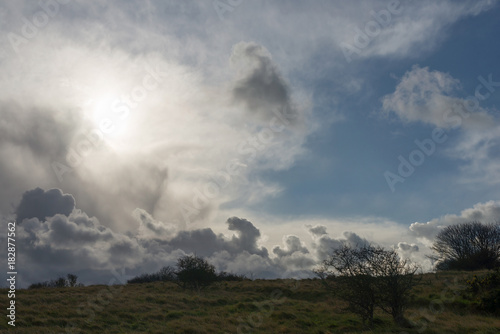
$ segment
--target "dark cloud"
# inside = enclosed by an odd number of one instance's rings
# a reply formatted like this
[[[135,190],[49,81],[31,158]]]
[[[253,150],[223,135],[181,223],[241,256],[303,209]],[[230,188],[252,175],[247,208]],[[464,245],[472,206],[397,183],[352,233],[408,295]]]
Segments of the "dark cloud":
[[[414,244],[410,244],[405,242],[399,242],[397,246],[397,249],[403,252],[418,252],[419,250],[419,249],[418,245]]]
[[[261,235],[259,230],[250,222],[248,220],[236,217],[232,217],[227,220],[228,229],[232,231],[238,231],[238,237],[234,236],[231,241],[232,245],[236,251],[241,251],[245,250],[252,254],[258,254],[266,257],[268,256],[268,252],[266,248],[257,248],[257,241]]]
[[[176,230],[175,226],[168,224],[168,225],[161,222],[157,221],[145,210],[137,208],[133,212],[133,216],[139,221],[140,225],[140,229],[142,229],[141,233],[148,235],[147,230],[151,231],[156,237],[169,236]]]
[[[45,192],[42,188],[37,188],[26,192],[22,196],[21,201],[15,212],[17,217],[18,222],[22,222],[24,219],[31,218],[36,218],[42,221],[47,217],[51,217],[57,214],[61,214],[67,216],[72,212],[75,207],[75,200],[71,194],[63,194],[60,189],[51,189]]]
[[[326,226],[320,225],[313,226],[311,225],[306,225],[306,228],[307,226],[309,232],[314,236],[320,236],[328,233],[326,231]]]
[[[72,139],[77,126],[76,123],[81,122],[76,113],[69,110],[64,111],[62,110],[58,111],[46,108],[22,106],[21,104],[4,102],[0,104],[0,115],[2,119],[0,123],[0,139],[3,144],[11,144],[21,148],[26,148],[39,159],[45,159],[49,158],[56,159],[66,155],[68,145]]]
[[[371,243],[366,239],[361,237],[353,232],[348,231],[344,231],[341,238],[333,238],[329,236],[326,232],[326,227],[322,225],[317,225],[313,227],[306,225],[309,231],[315,240],[316,241],[312,245],[316,252],[317,258],[320,261],[326,259],[332,252],[334,250],[341,247],[344,243],[352,247],[362,247]]]
[[[237,81],[232,89],[232,94],[234,101],[245,104],[249,111],[262,117],[268,119],[273,115],[273,111],[277,112],[287,119],[289,122],[293,122],[297,116],[297,112],[293,106],[288,86],[284,79],[280,74],[269,53],[264,47],[255,43],[247,43],[241,42],[234,46],[231,58],[232,63],[244,67],[243,74],[241,78]]]
[[[296,252],[300,253],[305,254],[309,253],[309,251],[302,243],[299,237],[298,237],[294,235],[288,235],[290,236],[286,236],[282,239],[284,239],[285,248],[283,249],[279,246],[274,247],[273,249],[273,253],[279,257],[282,257],[291,255]]]
[[[211,228],[206,228],[190,231],[181,231],[173,238],[163,244],[170,249],[181,249],[187,253],[195,253],[200,256],[208,256],[218,251],[228,248],[223,236],[215,234]]]

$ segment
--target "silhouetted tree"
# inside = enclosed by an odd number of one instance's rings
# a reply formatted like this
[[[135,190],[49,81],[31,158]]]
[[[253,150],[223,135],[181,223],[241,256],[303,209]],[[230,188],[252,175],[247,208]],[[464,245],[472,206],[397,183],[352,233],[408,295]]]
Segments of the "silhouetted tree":
[[[31,284],[28,288],[29,289],[44,288],[52,288],[75,287],[79,287],[83,286],[83,284],[77,282],[78,277],[77,276],[72,274],[68,274],[67,277],[68,278],[60,277],[54,280],[47,281],[35,283]]]
[[[202,258],[195,255],[191,255],[189,256],[183,256],[177,260],[177,269],[176,274],[178,282],[183,288],[187,288],[199,290],[208,286],[216,281],[217,281],[217,275],[215,271],[215,267]]]
[[[387,250],[383,248],[369,245],[360,247],[354,247],[344,244],[341,248],[335,249],[330,257],[323,261],[322,265],[316,272],[328,289],[332,291],[339,297],[348,302],[348,309],[361,316],[364,323],[368,322],[369,327],[373,325],[373,314],[376,307],[392,315],[395,322],[400,325],[405,327],[409,326],[409,322],[404,318],[404,310],[408,307],[411,288],[419,282],[415,274],[420,269],[408,259],[401,260],[395,250]]]
[[[73,274],[68,274],[67,277],[67,286],[72,287],[73,287],[77,286],[77,276]]]
[[[465,270],[492,269],[500,265],[500,223],[488,224],[483,224],[479,222],[469,222],[460,224],[447,226],[437,235],[432,248],[436,255],[430,256],[432,260],[436,261],[436,269],[441,270]]]

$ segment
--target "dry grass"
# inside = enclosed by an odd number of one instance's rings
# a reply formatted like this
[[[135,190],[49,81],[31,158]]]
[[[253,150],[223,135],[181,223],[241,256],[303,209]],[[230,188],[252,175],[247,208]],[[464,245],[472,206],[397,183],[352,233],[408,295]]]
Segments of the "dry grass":
[[[244,333],[401,333],[402,329],[394,325],[390,317],[381,313],[376,313],[376,327],[368,331],[356,316],[343,310],[345,304],[325,292],[319,280],[256,280],[239,282],[222,282],[200,293],[184,291],[174,284],[162,282],[109,287],[105,286],[94,286],[74,288],[27,290],[20,290],[16,293],[17,317],[15,332],[21,333],[208,333]],[[472,277],[472,273],[455,273],[425,274],[421,285],[415,288],[412,306],[406,315],[418,325],[407,333],[500,333],[500,319],[473,311],[472,305],[460,296],[464,278]],[[4,319],[0,328],[3,333],[12,332]],[[7,291],[1,289],[2,306],[7,304]]]

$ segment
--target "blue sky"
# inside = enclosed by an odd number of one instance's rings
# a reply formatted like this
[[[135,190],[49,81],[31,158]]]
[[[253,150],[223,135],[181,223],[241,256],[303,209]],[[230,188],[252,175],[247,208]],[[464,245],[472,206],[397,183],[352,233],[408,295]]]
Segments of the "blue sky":
[[[313,3],[253,1],[157,1],[93,2],[48,0],[40,3],[22,1],[0,4],[1,23],[0,78],[0,213],[4,221],[19,219],[19,257],[29,269],[19,280],[25,284],[74,271],[87,283],[106,283],[117,271],[131,276],[173,264],[178,256],[194,252],[208,258],[218,269],[263,277],[308,277],[316,264],[342,242],[354,244],[367,241],[397,250],[402,257],[410,257],[426,270],[433,268],[426,256],[435,234],[445,226],[472,220],[493,222],[500,216],[498,185],[500,178],[500,83],[498,38],[500,7],[497,1],[318,1]],[[413,165],[411,175],[400,175],[401,158]],[[431,145],[427,154],[415,141]]]
[[[307,143],[310,155],[286,172],[269,173],[268,178],[281,180],[288,185],[282,196],[265,204],[271,211],[283,214],[291,211],[295,214],[342,215],[372,215],[383,216],[404,223],[427,220],[451,212],[457,212],[476,203],[496,198],[498,193],[495,183],[481,185],[481,192],[457,182],[461,179],[460,160],[447,158],[444,151],[452,145],[457,133],[449,132],[450,140],[437,148],[436,153],[429,157],[405,183],[397,183],[395,193],[391,192],[383,176],[386,170],[395,171],[399,163],[397,159],[399,155],[407,155],[416,148],[413,140],[429,138],[434,127],[417,123],[405,124],[392,117],[388,119],[380,115],[382,107],[381,98],[393,92],[398,80],[415,65],[450,74],[461,83],[462,88],[454,93],[458,98],[473,95],[478,82],[477,77],[492,74],[494,79],[500,52],[492,34],[499,29],[500,10],[497,6],[486,13],[455,22],[445,29],[443,41],[431,51],[399,59],[379,57],[355,61],[340,69],[331,69],[312,83],[319,106],[315,111],[323,117],[332,112],[341,112],[345,119],[330,126],[320,133],[311,135]],[[332,94],[335,89],[329,78],[343,76],[345,72],[364,81],[363,86],[358,92],[337,97],[339,106],[335,108],[321,105],[321,99]],[[489,109],[494,116],[500,101],[500,94],[495,94],[481,103],[481,107]]]

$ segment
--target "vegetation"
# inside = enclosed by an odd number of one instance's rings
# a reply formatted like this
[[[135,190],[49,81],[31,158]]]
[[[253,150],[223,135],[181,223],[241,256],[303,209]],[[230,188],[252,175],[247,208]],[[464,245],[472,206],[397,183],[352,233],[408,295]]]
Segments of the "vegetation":
[[[479,222],[470,222],[461,224],[446,226],[437,236],[432,248],[436,255],[429,257],[437,262],[436,269],[441,270],[468,270],[491,269],[500,266],[500,223],[490,224],[483,224]]]
[[[83,284],[77,282],[78,277],[77,276],[72,274],[68,274],[66,278],[62,277],[57,278],[59,279],[30,284],[29,289],[46,288],[54,288],[75,287],[79,287],[83,286]]]
[[[322,266],[317,273],[329,291],[333,291],[341,299],[347,302],[349,310],[361,316],[363,322],[367,322],[371,328],[374,323],[374,312],[377,307],[391,315],[397,324],[404,327],[409,327],[409,323],[404,316],[404,311],[409,306],[411,289],[419,282],[415,274],[419,270],[418,266],[412,263],[408,259],[402,260],[395,251],[373,246],[352,247],[344,245],[333,251],[332,255],[324,261]]]
[[[247,279],[245,275],[239,275],[225,272],[215,273],[215,267],[202,258],[195,256],[185,256],[178,259],[177,266],[177,271],[172,267],[168,266],[164,267],[155,273],[149,274],[143,274],[126,281],[130,284],[158,282],[159,281],[168,282],[166,281],[174,282],[180,285],[184,288],[189,288],[199,290],[217,281],[241,281]]]
[[[466,281],[468,289],[466,296],[476,304],[479,310],[490,312],[500,316],[500,269],[497,268],[495,271],[480,276],[474,275],[472,279]]]
[[[175,273],[177,280],[176,280],[183,288],[187,288],[197,290],[203,289],[217,281],[217,274],[214,266],[204,259],[195,255],[190,256],[184,256],[178,259],[177,264],[177,270]]]
[[[266,280],[217,282],[200,292],[185,290],[173,282],[159,282],[110,286],[98,285],[84,287],[44,289],[22,289],[16,291],[16,327],[14,331],[7,324],[5,319],[0,325],[0,332],[61,334],[66,333],[154,333],[208,333],[212,334],[239,333],[310,333],[314,334],[343,333],[422,333],[426,334],[457,333],[498,333],[500,318],[476,308],[474,303],[461,295],[468,293],[467,280],[488,275],[487,271],[477,272],[443,272],[419,275],[422,279],[419,285],[413,287],[405,317],[416,327],[403,329],[393,322],[390,315],[377,308],[374,313],[374,327],[368,330],[357,316],[344,311],[348,304],[331,293],[326,293],[320,279],[299,280]],[[8,304],[7,289],[0,289],[0,302],[3,306]]]
[[[169,281],[174,281],[176,280],[175,269],[169,266],[168,266],[161,268],[158,272],[150,274],[143,274],[139,276],[133,278],[127,281],[127,283],[131,284],[144,283],[148,283],[162,281],[164,282]]]

